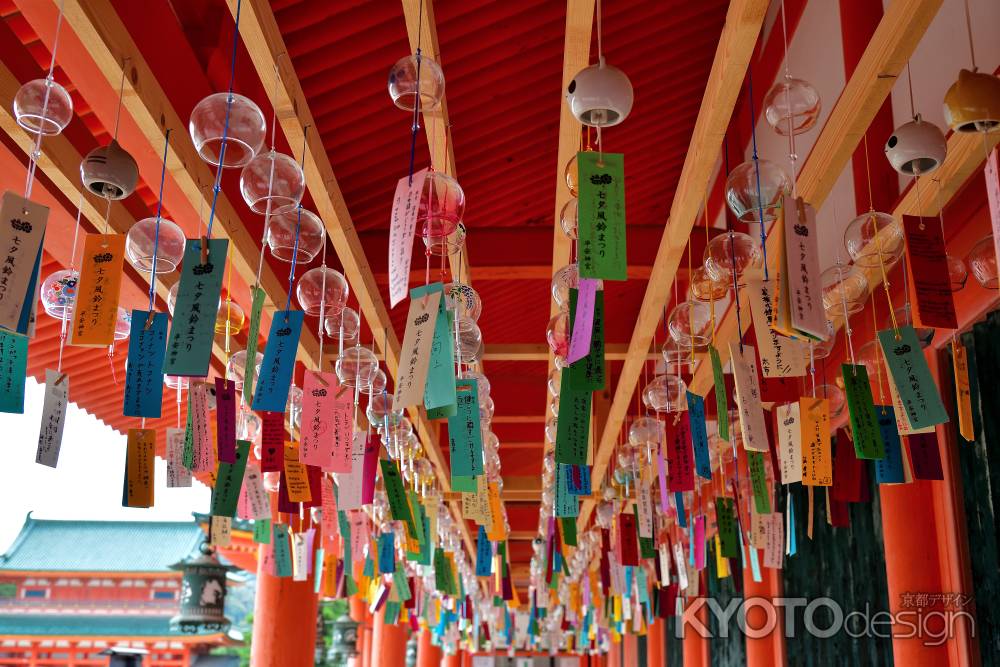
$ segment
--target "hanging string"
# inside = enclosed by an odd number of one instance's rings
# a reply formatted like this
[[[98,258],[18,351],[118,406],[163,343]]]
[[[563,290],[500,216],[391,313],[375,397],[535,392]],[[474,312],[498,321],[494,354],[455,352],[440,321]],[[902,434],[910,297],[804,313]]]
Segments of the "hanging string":
[[[973,33],[971,25],[971,17],[969,0],[965,0],[964,5],[967,31],[971,63],[973,72],[977,71],[975,52],[973,38]]]
[[[797,171],[796,167],[797,157],[795,142],[795,134],[793,124],[793,116],[789,80],[792,79],[789,67],[788,42],[785,1],[781,0],[781,17],[784,48],[784,65],[786,82],[785,93],[785,101],[787,112],[789,159],[791,168],[792,194],[793,199],[797,199]]]
[[[907,73],[908,87],[911,116],[915,121],[919,118],[915,110],[914,97],[910,63],[908,60],[907,65]]]
[[[324,346],[326,296],[326,264],[327,244],[325,238],[322,249],[321,264],[323,268],[322,287],[320,305],[320,310],[317,329],[317,335],[319,343],[316,365],[317,371],[322,371],[322,365]],[[343,318],[342,312],[340,317]]]
[[[73,280],[76,272],[76,252],[82,212],[83,196],[81,191],[78,201],[76,220],[74,230],[74,234],[69,267],[69,278]],[[68,328],[68,319],[64,317],[61,321],[60,339],[57,366],[57,372],[61,373],[64,349],[67,338]]]
[[[876,351],[876,370],[880,405],[882,405],[884,412],[885,400],[882,373],[882,365],[880,357],[882,356],[881,346],[877,342],[878,323],[877,314],[877,301],[873,292],[871,296],[872,314],[874,336],[873,340]]]
[[[408,184],[412,186],[415,160],[416,141],[420,126],[421,93],[420,92],[421,69],[422,53],[421,47],[422,39],[422,30],[423,0],[421,0],[418,9],[418,19],[417,46],[415,56],[417,66],[416,71],[415,94],[415,99],[413,113],[413,119],[411,127],[411,145],[409,163],[409,173]]]
[[[50,64],[46,78],[47,83],[44,96],[41,115],[43,120],[47,117],[47,112],[50,99],[51,84],[54,80],[54,70],[64,12],[64,0],[60,0],[59,7],[50,60]],[[38,160],[41,154],[40,148],[43,135],[40,128],[36,134],[34,146],[30,154],[26,179],[24,199],[30,199]]]
[[[163,156],[161,170],[161,175],[154,232],[153,254],[151,260],[149,298],[149,314],[146,325],[146,330],[151,326],[155,307],[155,296],[156,272],[158,257],[160,225],[162,217],[162,206],[165,177],[169,147],[169,138],[172,130],[168,128],[165,132]]]
[[[302,204],[297,205],[297,214],[295,234],[291,264],[289,273],[288,286],[285,308],[285,318],[287,323],[294,281],[297,265],[301,226]],[[304,170],[306,155],[306,143],[309,126],[308,125],[303,128],[303,146],[300,167]]]
[[[899,334],[890,292],[890,287],[887,268],[884,261],[884,254],[882,246],[882,239],[876,224],[876,219],[873,214],[870,219],[873,227],[873,236],[875,240],[882,280],[883,287],[887,302],[893,329],[896,331],[897,340]],[[867,132],[866,132],[863,139],[864,147],[866,174],[868,189],[870,208],[870,212],[874,213],[868,145]]]
[[[754,165],[756,186],[761,245],[764,274],[764,283],[769,280],[766,249],[766,235],[761,186],[759,162],[756,138],[755,119],[756,118],[753,97],[752,67],[748,72],[748,95],[752,144],[752,160]],[[734,258],[734,271],[735,269],[735,249],[733,246]],[[732,230],[730,234],[732,244]]]
[[[124,57],[122,65],[122,72],[120,80],[118,105],[116,111],[113,139],[117,141],[120,124],[120,120],[123,103],[124,87],[127,69],[127,65],[130,59],[129,57]]]
[[[205,236],[210,239],[212,235],[212,231],[219,193],[221,192],[221,177],[223,170],[231,115],[237,51],[239,39],[240,14],[242,0],[237,0],[233,40],[232,42],[229,86],[226,105],[226,110],[218,162],[213,190],[212,204]]]

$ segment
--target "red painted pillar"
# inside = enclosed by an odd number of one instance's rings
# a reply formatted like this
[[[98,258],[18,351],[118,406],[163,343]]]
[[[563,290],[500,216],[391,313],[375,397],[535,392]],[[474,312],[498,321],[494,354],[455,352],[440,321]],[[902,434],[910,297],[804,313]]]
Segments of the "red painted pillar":
[[[777,667],[785,664],[786,660],[783,616],[780,607],[773,605],[773,599],[781,596],[783,588],[781,570],[772,569],[761,567],[761,582],[754,582],[751,569],[743,569],[744,601],[747,606],[746,627],[746,663],[748,667]]]
[[[364,601],[356,595],[349,598],[349,612],[350,618],[359,624],[358,628],[357,657],[355,661],[355,667],[370,667],[371,663],[371,617],[367,610],[367,606]]]
[[[638,638],[636,635],[628,634],[623,637],[622,645],[622,666],[629,666],[638,665]]]
[[[370,665],[374,667],[404,667],[405,663],[407,636],[407,629],[405,625],[399,624],[394,625],[385,623],[385,605],[374,615],[373,622]]]
[[[662,667],[666,664],[665,641],[665,625],[662,619],[656,618],[653,624],[648,627],[647,636],[647,664],[651,667]]]
[[[613,641],[611,642],[609,651],[607,654],[607,663],[608,667],[624,667],[621,659],[622,645],[621,641],[617,643]]]
[[[439,647],[433,645],[431,639],[431,632],[423,627],[419,632],[417,659],[417,667],[440,667],[443,658],[442,651]]]
[[[444,663],[445,667],[461,667],[462,660],[460,651],[454,654],[450,655],[444,655]]]
[[[315,655],[318,599],[311,576],[305,581],[297,582],[288,577],[282,578],[276,577],[265,571],[258,564],[257,577],[257,587],[254,611],[254,630],[252,634],[251,663],[262,667],[274,665],[285,667],[312,667],[315,662]],[[258,562],[263,564],[264,560],[260,555]]]
[[[710,647],[708,637],[702,637],[693,627],[686,627],[683,641],[683,667],[709,667],[710,661]],[[707,628],[708,624],[707,606],[702,606],[695,614],[699,622]],[[702,572],[703,581],[700,589],[705,590],[704,573]]]

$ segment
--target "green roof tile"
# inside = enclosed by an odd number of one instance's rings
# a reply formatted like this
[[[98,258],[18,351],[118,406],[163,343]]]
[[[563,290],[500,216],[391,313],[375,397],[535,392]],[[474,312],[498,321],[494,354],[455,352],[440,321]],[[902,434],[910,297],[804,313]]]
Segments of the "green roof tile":
[[[0,615],[0,636],[65,636],[142,637],[179,636],[183,634],[170,630],[170,617],[89,616],[45,615],[19,615]],[[217,631],[205,634],[218,634]]]
[[[20,534],[6,554],[0,557],[0,571],[51,571],[148,572],[165,571],[173,564],[194,552],[204,539],[204,533],[195,522],[102,521],[42,520],[32,518],[29,514]]]

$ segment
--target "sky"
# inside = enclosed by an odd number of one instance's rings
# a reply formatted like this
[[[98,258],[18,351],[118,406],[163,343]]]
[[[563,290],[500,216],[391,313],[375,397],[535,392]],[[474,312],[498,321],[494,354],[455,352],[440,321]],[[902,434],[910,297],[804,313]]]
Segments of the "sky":
[[[166,488],[166,462],[156,458],[154,508],[125,508],[120,505],[124,475],[126,438],[81,409],[74,402],[69,405],[58,467],[53,469],[34,463],[40,422],[44,387],[29,377],[25,389],[25,414],[0,414],[0,449],[3,455],[0,471],[0,553],[5,552],[17,536],[28,512],[33,512],[33,518],[64,519],[170,521],[190,520],[192,511],[208,512],[211,491],[195,480],[191,488],[171,489]],[[86,387],[70,385],[71,402],[75,391],[85,391]]]

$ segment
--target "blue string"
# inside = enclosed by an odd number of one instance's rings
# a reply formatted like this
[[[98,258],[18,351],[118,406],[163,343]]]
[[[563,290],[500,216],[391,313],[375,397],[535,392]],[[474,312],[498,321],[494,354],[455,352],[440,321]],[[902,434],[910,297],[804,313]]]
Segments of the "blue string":
[[[739,301],[738,282],[735,269],[736,263],[735,248],[732,222],[727,213],[726,218],[727,233],[730,245],[731,257],[731,272],[733,281],[734,297],[739,336],[740,352],[743,353],[743,342],[741,316],[741,310]],[[728,146],[728,136],[724,137],[724,161],[726,170],[727,180],[729,175]]]
[[[416,51],[417,70],[416,73],[416,92],[414,108],[414,116],[411,128],[411,146],[409,164],[409,173],[408,184],[412,186],[415,160],[415,146],[418,132],[420,128],[419,116],[421,99],[420,90],[421,50],[419,46]]]
[[[212,204],[206,231],[206,237],[211,238],[218,198],[221,188],[221,177],[223,169],[232,106],[236,59],[239,35],[239,26],[241,6],[241,0],[237,0],[234,33],[231,52],[231,65],[229,85],[226,106],[226,111],[219,157],[214,186]]]
[[[769,280],[767,263],[765,226],[761,190],[760,172],[755,129],[755,112],[753,100],[752,67],[748,71],[748,91],[751,133],[753,150],[753,154],[752,158],[755,170],[758,207],[760,226],[760,235],[765,283]]]
[[[286,315],[286,323],[288,318],[287,314],[290,309],[290,304],[297,264],[297,257],[300,239],[302,208],[301,202],[297,207],[297,214],[296,227],[292,258],[288,282],[288,288],[285,307]],[[300,166],[304,172],[305,159],[306,155],[306,142],[309,126],[305,126],[303,130],[303,146]]]
[[[151,272],[149,294],[149,311],[151,315],[154,311],[155,297],[156,270],[158,254],[159,236],[162,208],[163,194],[168,153],[169,149],[169,137],[172,130],[168,128],[165,133],[163,157],[155,226],[153,254],[151,264]]]

